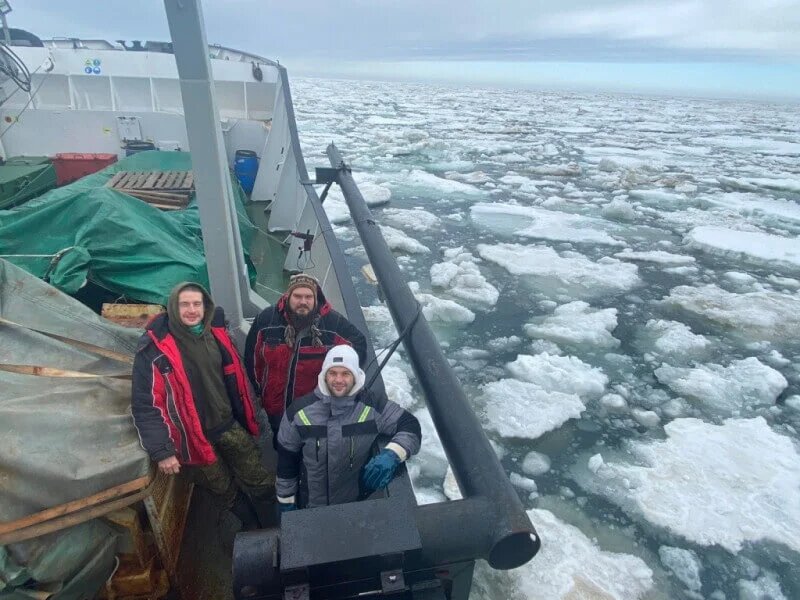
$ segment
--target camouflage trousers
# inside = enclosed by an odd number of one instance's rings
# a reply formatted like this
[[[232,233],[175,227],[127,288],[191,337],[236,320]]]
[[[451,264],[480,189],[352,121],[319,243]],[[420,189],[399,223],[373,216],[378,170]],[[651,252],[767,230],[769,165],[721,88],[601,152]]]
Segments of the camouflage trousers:
[[[218,459],[213,465],[187,467],[189,478],[196,484],[207,489],[220,498],[226,508],[232,508],[239,487],[252,498],[260,500],[273,500],[275,493],[275,475],[267,472],[261,461],[260,451],[253,437],[236,422],[229,430],[222,434],[218,440],[212,444]]]

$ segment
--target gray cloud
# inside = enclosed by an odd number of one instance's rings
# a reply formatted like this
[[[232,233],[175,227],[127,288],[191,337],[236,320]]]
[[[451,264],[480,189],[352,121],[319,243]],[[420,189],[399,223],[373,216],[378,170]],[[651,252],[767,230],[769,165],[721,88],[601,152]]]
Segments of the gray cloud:
[[[276,58],[379,59],[430,58],[516,60],[714,60],[730,58],[800,59],[800,0],[673,0],[563,0],[551,3],[511,0],[484,1],[386,0],[311,0],[299,2],[268,0],[206,0],[204,5],[209,41],[241,48]],[[11,0],[15,10],[9,17],[10,25],[25,28],[43,36],[103,37],[109,39],[167,39],[168,29],[162,2],[155,0],[126,1],[66,0]]]

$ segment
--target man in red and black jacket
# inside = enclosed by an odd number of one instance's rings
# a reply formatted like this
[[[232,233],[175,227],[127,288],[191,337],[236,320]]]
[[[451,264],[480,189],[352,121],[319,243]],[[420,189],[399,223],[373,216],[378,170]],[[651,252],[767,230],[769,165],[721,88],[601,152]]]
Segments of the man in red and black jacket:
[[[306,273],[292,276],[286,292],[275,305],[267,308],[256,317],[247,336],[244,358],[248,375],[261,400],[273,432],[273,443],[275,447],[281,419],[287,406],[296,398],[302,397],[314,390],[326,354],[332,347],[343,344],[351,345],[357,353],[363,369],[366,357],[366,339],[364,334],[328,303],[316,279]]]
[[[140,341],[134,361],[132,381],[132,414],[142,445],[163,474],[174,475],[185,469],[191,479],[220,497],[224,505],[241,520],[245,529],[259,526],[258,515],[270,515],[265,505],[274,501],[274,476],[265,471],[255,439],[259,433],[245,372],[236,348],[226,330],[223,310],[215,307],[209,293],[197,283],[181,283],[173,289],[167,304],[167,312],[157,316],[148,326]]]

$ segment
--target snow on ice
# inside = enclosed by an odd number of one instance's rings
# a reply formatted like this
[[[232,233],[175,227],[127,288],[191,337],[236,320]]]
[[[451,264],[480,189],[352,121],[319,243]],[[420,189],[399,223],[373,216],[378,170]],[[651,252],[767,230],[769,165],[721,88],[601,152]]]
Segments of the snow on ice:
[[[736,231],[720,227],[708,226],[700,226],[690,231],[684,240],[689,246],[712,255],[734,260],[742,260],[756,265],[779,270],[800,271],[800,241],[795,237],[783,237],[760,232]]]
[[[618,227],[601,219],[535,207],[530,207],[511,204],[499,204],[477,203],[470,207],[473,220],[491,227],[492,225],[509,227],[519,236],[550,240],[625,246],[625,243],[610,236],[606,231]]]
[[[716,414],[737,414],[743,410],[773,404],[782,391],[787,387],[788,383],[781,373],[762,363],[754,356],[745,359],[734,361],[727,367],[716,364],[703,364],[693,368],[682,368],[665,365],[654,370],[659,381],[680,395],[713,409]]]
[[[626,444],[633,458],[630,463],[604,461],[593,476],[585,477],[578,475],[578,482],[596,493],[603,494],[629,512],[701,546],[719,545],[733,553],[739,552],[746,542],[774,541],[800,553],[800,454],[790,439],[774,432],[762,417],[750,419],[729,419],[719,426],[693,418],[676,419],[664,426],[667,440],[630,441]]]
[[[800,296],[769,291],[739,293],[729,292],[713,284],[698,287],[686,286],[677,286],[661,301],[665,306],[678,308],[708,320],[722,327],[731,333],[755,340],[779,340],[787,338],[795,339],[800,328]]]
[[[631,555],[606,551],[601,548],[577,528],[558,519],[552,512],[541,509],[531,509],[528,514],[537,531],[544,541],[541,550],[533,560],[519,568],[509,571],[493,571],[481,564],[477,574],[479,586],[488,583],[497,591],[488,593],[490,598],[514,600],[564,600],[586,598],[617,600],[635,600],[643,597],[653,585],[653,573],[643,560]]]
[[[403,251],[410,253],[426,253],[431,252],[429,248],[423,244],[412,238],[403,232],[390,226],[381,225],[380,230],[387,244],[391,250]]]
[[[526,324],[524,328],[525,332],[529,337],[546,339],[559,344],[571,344],[576,346],[589,345],[601,348],[615,348],[621,343],[611,335],[617,325],[617,309],[613,308],[603,309],[592,309],[588,303],[581,301],[575,301],[557,307],[552,314],[537,322]]]
[[[477,249],[480,256],[503,267],[512,274],[530,278],[540,286],[550,282],[556,293],[590,297],[625,292],[640,283],[637,266],[607,257],[593,261],[578,253],[565,252],[560,255],[550,247],[502,243],[497,245],[479,244]]]
[[[487,308],[495,305],[499,296],[499,291],[487,281],[476,264],[477,259],[461,247],[445,250],[444,254],[445,262],[432,265],[430,271],[432,286],[446,289],[448,294],[465,301],[469,304]]]

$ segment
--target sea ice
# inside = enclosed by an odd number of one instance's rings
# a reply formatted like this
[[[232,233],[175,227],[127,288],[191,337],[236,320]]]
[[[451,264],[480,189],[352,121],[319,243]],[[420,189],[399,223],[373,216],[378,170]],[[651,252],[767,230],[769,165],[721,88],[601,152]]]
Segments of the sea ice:
[[[363,175],[358,175],[354,178],[368,206],[378,206],[387,203],[391,197],[391,190],[367,178]],[[329,220],[332,223],[343,223],[349,221],[351,217],[343,195],[338,186],[334,186],[330,191],[323,205]]]
[[[697,592],[701,590],[702,584],[700,576],[702,568],[701,562],[695,552],[686,549],[668,546],[661,546],[658,551],[660,560],[664,567],[670,570],[689,590]]]
[[[420,187],[429,189],[439,193],[450,194],[471,195],[479,195],[483,193],[480,189],[468,184],[442,178],[418,169],[414,169],[405,173],[405,178],[401,180],[404,184],[416,187]]]
[[[385,390],[388,398],[396,403],[405,409],[409,409],[416,404],[416,400],[412,392],[413,388],[406,372],[398,366],[391,364],[395,356],[384,367],[380,373],[385,385]]]
[[[411,460],[411,464],[418,464],[421,475],[434,478],[441,481],[444,477],[449,466],[444,450],[430,414],[427,408],[423,408],[413,413],[420,423],[422,438],[425,442],[421,446],[419,453]]]
[[[640,215],[631,204],[620,198],[616,198],[602,207],[601,213],[604,218],[617,221],[628,222],[636,221]]]
[[[689,246],[715,256],[736,260],[742,260],[760,266],[764,266],[771,269],[781,269],[791,271],[800,271],[800,241],[795,237],[785,237],[758,232],[738,231],[720,227],[702,226],[691,230],[684,240]]]
[[[770,539],[800,553],[800,455],[790,439],[774,432],[762,417],[750,419],[726,419],[722,425],[714,425],[695,418],[676,419],[663,427],[668,439],[645,441],[631,440],[626,444],[632,455],[631,463],[604,462],[593,476],[578,476],[579,482],[591,491],[605,495],[629,512],[643,516],[647,521],[671,531],[694,543],[705,546],[718,544],[733,554],[739,552],[744,543]]]
[[[579,242],[624,246],[626,244],[610,236],[605,230],[618,228],[601,219],[563,212],[511,204],[498,204],[478,203],[470,207],[473,220],[490,226],[509,227],[519,236],[558,241]]]
[[[423,209],[409,209],[387,208],[380,215],[394,226],[415,231],[425,231],[441,227],[441,221],[437,216]]]
[[[506,368],[510,375],[522,381],[532,383],[547,391],[556,391],[568,394],[575,394],[584,399],[595,398],[602,395],[608,382],[608,378],[600,369],[593,367],[573,356],[551,356],[547,352],[533,356],[520,354],[515,361],[506,364]]]
[[[744,580],[744,579],[738,581],[739,595],[739,600],[788,600],[782,591],[776,576],[772,573],[768,573],[753,581]]]
[[[448,466],[443,483],[443,491],[446,497],[450,500],[458,500],[463,498],[452,468]]]
[[[531,246],[504,243],[495,245],[479,244],[477,249],[480,256],[503,267],[512,274],[529,277],[540,286],[550,283],[557,292],[574,296],[601,296],[628,291],[640,282],[636,265],[605,257],[597,261],[593,261],[577,253],[566,253],[560,256],[554,249],[544,246]]]
[[[690,313],[704,318],[734,333],[749,339],[758,340],[779,340],[796,338],[796,332],[800,330],[800,295],[766,291],[742,293],[731,293],[715,285],[711,284],[699,287],[681,286],[673,288],[668,295],[661,300],[664,305],[680,308]]]
[[[575,301],[557,307],[551,315],[544,318],[541,322],[526,324],[524,328],[526,334],[533,338],[542,338],[557,343],[571,344],[576,346],[589,345],[601,348],[616,348],[621,343],[610,334],[617,327],[617,309],[613,308],[601,309],[592,309],[588,303],[581,301]]]
[[[541,509],[532,509],[527,512],[543,541],[542,547],[535,559],[517,569],[506,571],[493,571],[481,564],[477,570],[478,588],[485,581],[490,584],[492,591],[488,592],[487,598],[510,600],[574,600],[594,598],[598,600],[636,600],[642,598],[653,587],[653,573],[642,559],[628,554],[605,551],[576,527],[559,520],[552,512]]]
[[[687,360],[700,357],[710,345],[709,340],[702,335],[694,334],[688,326],[676,321],[650,319],[646,322],[640,341],[648,353],[654,357],[667,360],[672,359]]]
[[[391,250],[405,251],[411,253],[427,253],[431,250],[426,246],[399,230],[389,226],[381,225],[380,230],[387,244]]]
[[[734,414],[743,409],[752,409],[758,406],[773,404],[782,391],[789,385],[781,373],[762,363],[754,356],[745,359],[734,361],[727,367],[715,364],[705,364],[692,368],[683,368],[666,365],[655,369],[655,375],[661,383],[666,385],[676,393],[724,414]]]
[[[761,194],[733,192],[701,197],[703,201],[720,208],[731,210],[769,225],[784,227],[789,223],[800,224],[800,204],[782,199],[764,198]]]
[[[631,190],[627,193],[630,197],[658,207],[667,207],[671,206],[682,205],[686,203],[686,197],[682,194],[677,194],[661,190]]]
[[[487,347],[494,352],[501,352],[513,350],[517,348],[522,342],[522,340],[519,336],[513,335],[512,336],[502,337],[492,339],[487,342]]]
[[[660,250],[646,251],[635,251],[628,249],[614,254],[615,257],[627,260],[649,262],[665,265],[685,265],[694,263],[696,259],[692,256],[676,254]]]
[[[456,302],[451,300],[440,298],[431,294],[414,292],[415,298],[419,301],[422,306],[422,312],[426,319],[430,321],[437,321],[445,323],[471,323],[475,318],[475,313],[467,308]]]
[[[523,458],[522,468],[523,472],[528,475],[533,477],[541,475],[550,470],[551,464],[550,458],[545,454],[535,451],[531,451]]]
[[[495,305],[499,296],[499,291],[487,281],[476,264],[476,259],[471,253],[464,251],[463,246],[444,251],[445,262],[432,265],[430,271],[432,286],[446,289],[449,294],[470,304],[485,307],[491,307]]]
[[[485,411],[486,415],[485,422],[488,429],[495,431],[502,436],[535,439],[547,432],[557,428],[570,419],[579,417],[585,406],[577,395],[545,391],[538,385],[513,379],[504,379],[483,385],[483,394],[486,405]]]

